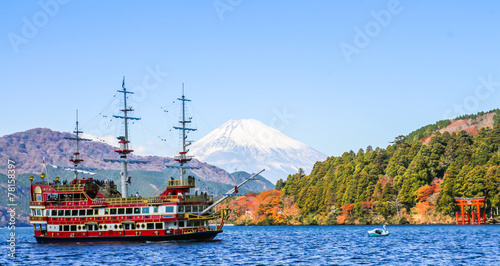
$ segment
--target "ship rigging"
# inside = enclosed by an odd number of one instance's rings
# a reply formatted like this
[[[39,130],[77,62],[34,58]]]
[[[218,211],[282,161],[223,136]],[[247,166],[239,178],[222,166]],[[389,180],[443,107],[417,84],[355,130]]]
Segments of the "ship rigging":
[[[124,97],[123,115],[115,115],[114,118],[123,119],[125,129],[123,135],[118,137],[120,146],[115,152],[119,154],[120,159],[103,159],[107,162],[120,163],[121,167],[120,177],[121,185],[121,194],[113,181],[96,179],[83,176],[92,169],[79,166],[83,161],[80,156],[80,142],[90,140],[79,137],[82,132],[79,128],[77,115],[75,136],[66,139],[76,141],[76,150],[70,160],[74,166],[61,168],[74,171],[74,179],[68,184],[60,184],[58,176],[52,181],[45,180],[45,172],[40,173],[41,181],[34,182],[34,177],[30,176],[30,222],[34,227],[34,235],[38,243],[70,242],[123,241],[210,240],[220,233],[228,214],[228,209],[216,210],[216,206],[226,198],[236,194],[239,187],[249,181],[256,179],[259,173],[237,185],[218,200],[214,200],[212,195],[191,193],[196,187],[196,179],[192,176],[186,177],[186,171],[199,168],[187,165],[193,158],[187,155],[190,142],[186,140],[186,132],[197,130],[187,126],[191,121],[185,118],[185,102],[190,100],[183,95],[178,99],[182,101],[182,119],[179,126],[174,128],[182,132],[182,151],[173,159],[180,165],[171,165],[167,167],[178,168],[180,174],[178,179],[171,178],[166,181],[165,187],[159,190],[151,197],[128,196],[128,163],[147,163],[147,161],[130,159],[126,156],[134,151],[129,148],[128,121],[141,119],[128,115],[133,109],[127,105],[127,95],[134,93],[125,89],[125,78],[122,83],[122,90],[118,90]],[[210,226],[208,221],[216,221],[215,226]]]

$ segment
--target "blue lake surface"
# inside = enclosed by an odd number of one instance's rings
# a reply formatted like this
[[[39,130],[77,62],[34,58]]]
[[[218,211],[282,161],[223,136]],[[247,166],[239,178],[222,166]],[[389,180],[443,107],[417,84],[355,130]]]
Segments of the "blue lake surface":
[[[16,259],[8,258],[8,229],[0,229],[1,247],[0,265],[185,265],[239,265],[243,264],[258,265],[343,265],[356,264],[381,265],[500,265],[500,226],[496,225],[465,226],[445,225],[401,225],[389,227],[390,237],[368,237],[367,231],[378,226],[269,226],[225,227],[223,232],[216,237],[217,241],[207,242],[162,242],[140,243],[86,243],[64,244],[37,244],[33,236],[33,228],[17,228]]]

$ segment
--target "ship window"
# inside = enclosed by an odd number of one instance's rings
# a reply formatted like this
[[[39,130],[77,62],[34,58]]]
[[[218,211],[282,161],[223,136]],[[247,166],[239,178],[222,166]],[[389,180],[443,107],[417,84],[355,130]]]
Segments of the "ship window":
[[[168,213],[173,213],[174,211],[174,207],[172,206],[168,206],[165,208],[167,214]]]
[[[64,216],[70,216],[71,212],[70,210],[65,210]]]
[[[163,223],[155,223],[155,229],[163,229]]]
[[[77,216],[78,214],[78,210],[72,210],[72,216]]]
[[[85,216],[86,212],[86,210],[79,210],[79,215],[81,216]]]
[[[184,221],[179,221],[179,227],[184,227]]]
[[[188,213],[192,211],[192,207],[190,206],[186,206],[185,209],[186,209],[185,212]]]
[[[124,214],[125,212],[124,213],[124,208],[118,208],[118,214]]]
[[[87,209],[87,216],[91,216],[93,214],[93,210],[91,209]]]
[[[52,212],[51,216],[57,216],[57,210],[52,210]]]
[[[132,214],[133,212],[133,208],[126,208],[126,214]]]
[[[58,210],[58,216],[63,216],[64,214],[64,210]]]
[[[63,227],[63,231],[69,231],[69,225],[64,225]]]
[[[134,214],[140,214],[141,212],[141,208],[134,208]]]
[[[194,226],[196,227],[200,225],[200,221],[194,221]]]
[[[192,221],[188,221],[186,222],[187,226],[188,227],[194,226],[193,225]]]
[[[98,211],[100,211],[98,209],[94,209],[94,215],[98,215]]]
[[[192,209],[193,212],[198,212],[198,206],[192,206],[193,211]]]
[[[76,225],[71,225],[70,230],[71,231],[76,231]]]
[[[154,213],[158,213],[158,207],[154,207],[153,210]]]
[[[184,206],[178,206],[178,212],[183,213],[184,211]]]
[[[111,208],[113,209],[110,209],[110,214],[112,215],[116,215],[117,211],[115,208]]]
[[[147,229],[154,229],[154,224],[152,223],[148,223],[147,225]]]
[[[103,228],[103,226],[101,225],[99,225],[99,229],[102,230]]]
[[[105,210],[105,215],[108,215],[109,213],[109,209],[107,207]]]
[[[149,207],[145,207],[143,208],[142,209],[142,213],[144,214],[148,214],[150,209]]]
[[[78,225],[77,228],[79,230],[81,230],[81,225]]]
[[[146,227],[145,223],[144,225],[143,223],[141,227],[144,229]]]
[[[38,209],[36,211],[36,216],[41,216],[41,211],[42,210]]]

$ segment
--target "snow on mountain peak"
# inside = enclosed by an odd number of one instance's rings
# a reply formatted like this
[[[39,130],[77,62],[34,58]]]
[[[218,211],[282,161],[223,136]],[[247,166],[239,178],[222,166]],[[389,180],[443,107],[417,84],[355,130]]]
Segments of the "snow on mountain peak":
[[[297,172],[300,167],[309,172],[316,161],[326,159],[326,155],[319,152],[296,140],[289,137],[277,130],[253,119],[243,119],[241,120],[231,120],[225,123],[195,143],[190,148],[190,155],[194,155],[197,159],[211,163],[223,168],[230,172],[237,169],[249,172],[256,172],[264,168],[267,170],[262,175],[274,182],[281,178],[285,179],[288,174],[292,174]]]

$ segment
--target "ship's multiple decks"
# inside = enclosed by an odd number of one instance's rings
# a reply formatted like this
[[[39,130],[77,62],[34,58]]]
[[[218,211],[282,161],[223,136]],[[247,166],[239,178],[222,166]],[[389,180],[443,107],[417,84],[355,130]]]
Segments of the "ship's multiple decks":
[[[42,182],[32,185],[32,199],[30,203],[31,213],[30,222],[34,225],[35,237],[54,238],[114,238],[138,236],[146,237],[173,236],[220,230],[220,228],[210,228],[207,222],[215,217],[212,213],[202,216],[197,215],[207,208],[213,201],[213,196],[204,194],[198,195],[189,195],[189,189],[194,187],[194,179],[187,180],[169,180],[165,192],[158,197],[105,198],[98,191],[102,188],[94,184],[79,183],[67,185],[49,184]],[[90,198],[89,194],[95,196]]]

